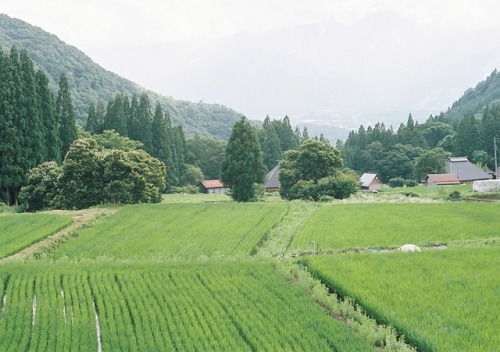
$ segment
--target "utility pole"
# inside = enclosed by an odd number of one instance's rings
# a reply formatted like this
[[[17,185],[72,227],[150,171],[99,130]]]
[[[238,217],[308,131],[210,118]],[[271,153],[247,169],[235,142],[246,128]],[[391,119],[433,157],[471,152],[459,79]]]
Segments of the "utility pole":
[[[498,171],[497,155],[496,138],[495,136],[494,139],[494,150],[495,166],[495,177],[497,180],[499,175],[497,175]]]

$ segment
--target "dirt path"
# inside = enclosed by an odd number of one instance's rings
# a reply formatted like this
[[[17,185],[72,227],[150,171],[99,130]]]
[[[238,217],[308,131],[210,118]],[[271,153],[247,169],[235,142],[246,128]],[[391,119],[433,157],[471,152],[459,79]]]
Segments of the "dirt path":
[[[119,208],[108,208],[104,209],[92,208],[91,209],[87,209],[75,211],[63,210],[55,210],[47,212],[53,214],[72,216],[72,223],[65,228],[49,237],[34,244],[10,256],[4,258],[0,260],[0,264],[7,262],[25,260],[38,253],[44,252],[53,247],[55,243],[63,238],[68,237],[83,226],[93,220],[108,214],[114,214]]]

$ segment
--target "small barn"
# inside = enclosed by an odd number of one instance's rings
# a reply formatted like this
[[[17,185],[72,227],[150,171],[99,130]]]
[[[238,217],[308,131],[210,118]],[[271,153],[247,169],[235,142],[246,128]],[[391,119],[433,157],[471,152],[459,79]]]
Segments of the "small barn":
[[[265,176],[264,181],[265,192],[278,192],[280,188],[279,175],[279,166],[277,165]]]
[[[455,174],[459,181],[462,183],[472,184],[473,181],[482,180],[487,180],[492,178],[492,176],[471,162],[469,161],[467,157],[452,157],[447,161],[446,166],[447,172]]]
[[[365,191],[374,192],[378,192],[381,188],[383,184],[382,183],[382,182],[377,174],[368,173],[364,173],[360,178],[360,182],[359,180],[361,190]]]
[[[454,185],[458,185],[461,183],[460,182],[456,175],[451,173],[446,173],[448,174],[428,174],[425,180],[425,184],[428,186],[433,186]]]
[[[201,188],[202,192],[212,194],[224,194],[227,192],[227,188],[224,185],[220,180],[205,180],[201,182]]]

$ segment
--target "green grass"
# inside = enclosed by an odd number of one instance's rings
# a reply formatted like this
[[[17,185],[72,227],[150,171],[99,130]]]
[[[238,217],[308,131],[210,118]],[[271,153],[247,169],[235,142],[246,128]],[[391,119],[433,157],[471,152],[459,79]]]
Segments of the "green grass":
[[[232,202],[232,198],[225,194],[209,194],[199,193],[197,194],[164,194],[162,199],[162,203],[219,203]]]
[[[201,264],[137,264],[133,265],[91,264],[70,264],[63,266],[55,264],[13,265],[0,266],[0,296],[6,298],[0,301],[0,351],[38,350],[59,351],[75,350],[94,351],[101,342],[103,351],[335,351],[371,351],[370,346],[354,334],[341,323],[331,318],[300,289],[289,285],[270,263],[240,261],[235,263],[213,262]],[[95,331],[98,323],[100,335]]]
[[[250,204],[229,203],[225,204],[170,204],[126,206],[114,215],[103,219],[91,227],[82,231],[77,238],[71,239],[68,243],[57,248],[51,256],[58,258],[62,257],[77,258],[97,258],[101,257],[127,259],[152,259],[156,260],[178,258],[206,258],[228,256],[247,256],[253,254],[257,245],[263,241],[271,229],[281,220],[288,210],[287,204],[268,204],[256,203]]]
[[[500,321],[497,316],[500,309],[500,282],[498,278],[498,269],[500,265],[500,247],[484,247],[482,248],[458,248],[441,251],[427,251],[419,253],[353,254],[308,257],[302,261],[333,290],[345,296],[353,297],[368,313],[384,323],[390,323],[423,351],[495,351],[500,345]]]
[[[389,187],[384,187],[380,190],[381,194],[400,194],[408,192],[416,193],[419,197],[440,198],[447,198],[450,193],[455,191],[459,191],[461,193],[468,193],[472,192],[472,185],[466,185],[440,186],[429,186],[419,185],[415,187],[397,187],[393,188]]]
[[[55,233],[65,227],[69,225],[72,221],[70,217],[50,214],[11,214],[0,216],[0,258],[3,258],[19,251]]]
[[[500,221],[497,221],[500,210],[500,203],[460,203],[398,204],[378,203],[376,204],[348,204],[324,206],[307,219],[292,243],[292,250],[337,250],[353,248],[377,248],[386,247],[395,248],[407,243],[411,243],[423,246],[446,242],[495,238],[500,237]]]

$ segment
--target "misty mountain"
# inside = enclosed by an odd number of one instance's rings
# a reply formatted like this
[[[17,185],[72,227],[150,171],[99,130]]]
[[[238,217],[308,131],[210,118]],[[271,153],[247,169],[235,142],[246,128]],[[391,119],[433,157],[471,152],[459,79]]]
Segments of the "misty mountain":
[[[226,140],[230,136],[232,125],[241,115],[234,110],[218,104],[194,103],[186,101],[176,100],[170,97],[161,95],[146,89],[131,81],[104,69],[78,49],[61,41],[55,36],[25,22],[0,14],[0,43],[4,51],[8,51],[14,45],[18,50],[27,49],[36,65],[44,70],[49,78],[52,90],[56,92],[61,73],[65,72],[68,78],[76,112],[77,122],[82,125],[86,122],[89,104],[101,100],[106,102],[120,92],[131,96],[146,92],[152,100],[152,104],[160,103],[165,111],[168,111],[173,123],[182,125],[187,136],[202,135],[209,135]]]

